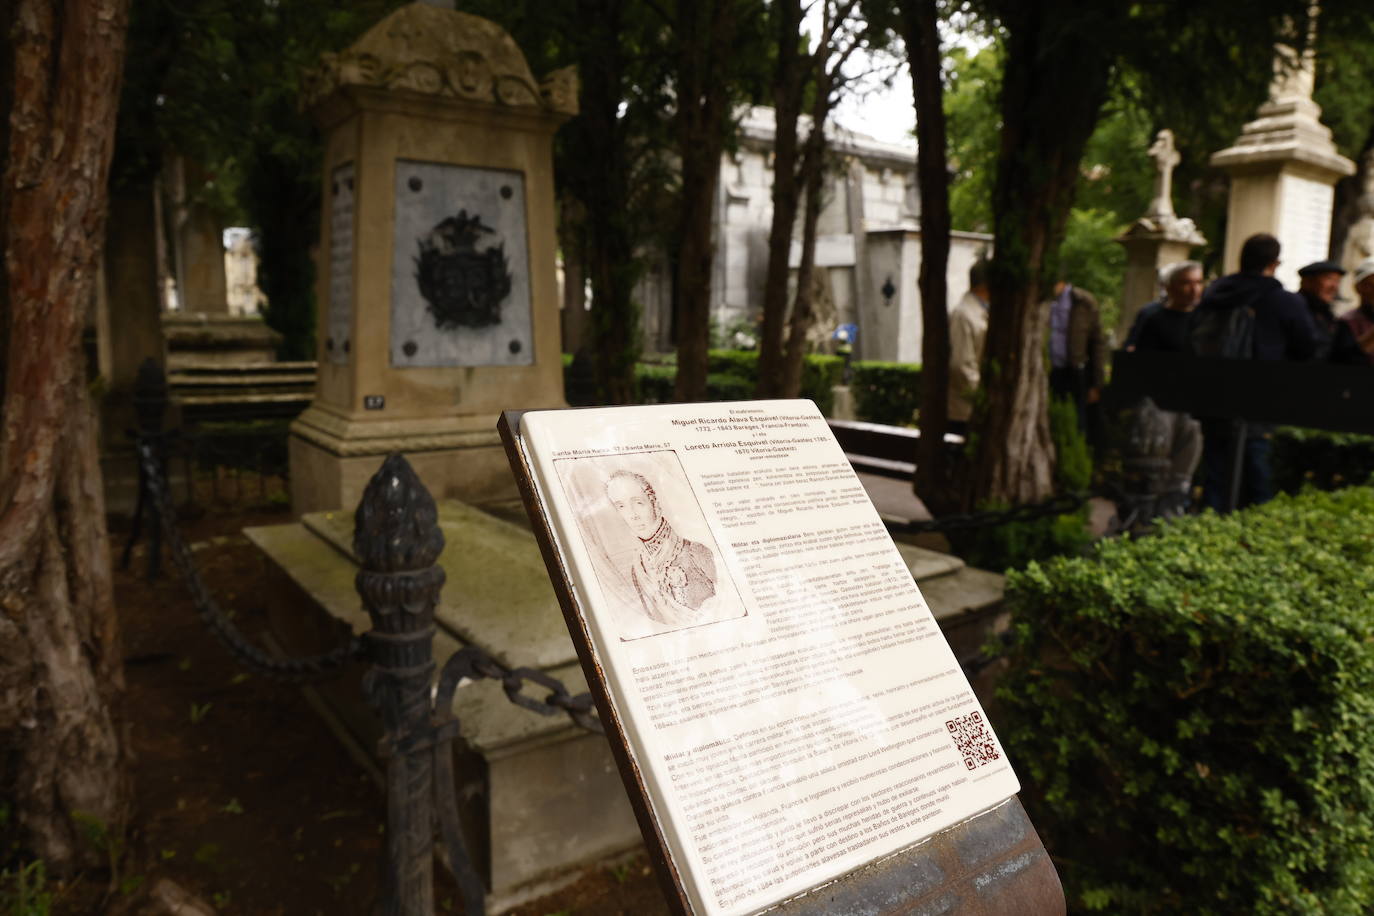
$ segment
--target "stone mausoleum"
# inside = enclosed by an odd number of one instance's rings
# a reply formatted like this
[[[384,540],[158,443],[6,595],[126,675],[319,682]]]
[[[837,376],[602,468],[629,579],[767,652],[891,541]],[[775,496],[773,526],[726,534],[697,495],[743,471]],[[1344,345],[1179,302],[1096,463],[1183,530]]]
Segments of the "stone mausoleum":
[[[826,126],[830,155],[842,165],[827,171],[823,207],[819,220],[815,263],[821,279],[821,295],[817,296],[815,339],[826,339],[838,324],[858,324],[857,356],[864,359],[920,362],[922,339],[921,303],[917,286],[920,267],[920,206],[916,183],[916,143],[886,143],[831,124]],[[713,319],[719,328],[748,327],[756,318],[763,299],[772,213],[773,153],[776,131],[773,109],[753,106],[742,114],[738,148],[723,154],[714,225],[716,253],[711,294]],[[646,351],[672,351],[671,271],[665,259],[652,259],[635,295],[644,308],[643,331]],[[968,269],[981,254],[990,252],[991,235],[956,230],[952,235],[947,277],[951,308],[967,288]],[[800,261],[800,225],[793,242],[791,265],[795,270]]]

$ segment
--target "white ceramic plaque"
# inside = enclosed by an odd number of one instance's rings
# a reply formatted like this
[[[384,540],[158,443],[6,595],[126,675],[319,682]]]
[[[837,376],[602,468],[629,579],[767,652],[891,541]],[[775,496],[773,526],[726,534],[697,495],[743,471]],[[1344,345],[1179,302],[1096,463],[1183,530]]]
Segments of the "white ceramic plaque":
[[[465,367],[533,364],[524,177],[519,172],[397,160],[395,175],[395,226],[391,292],[391,364],[395,367]]]
[[[348,362],[351,346],[353,303],[355,183],[353,163],[347,163],[334,169],[330,176],[329,275],[329,295],[325,349],[326,358],[332,363],[343,364]]]
[[[818,886],[979,813],[1014,795],[1020,786],[972,690],[887,531],[819,411],[808,400],[527,412],[520,417],[520,440],[577,608],[574,628],[590,645],[650,809],[694,914],[749,914]]]

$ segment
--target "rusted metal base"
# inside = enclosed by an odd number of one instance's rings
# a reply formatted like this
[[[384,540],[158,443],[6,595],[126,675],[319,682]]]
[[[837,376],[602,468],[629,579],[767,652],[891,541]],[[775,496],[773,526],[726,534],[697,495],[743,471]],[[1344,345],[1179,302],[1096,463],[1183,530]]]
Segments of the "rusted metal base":
[[[1014,797],[981,815],[949,828],[924,841],[766,911],[769,916],[817,916],[840,913],[868,916],[995,916],[1059,916],[1067,910],[1058,874],[1018,799]]]

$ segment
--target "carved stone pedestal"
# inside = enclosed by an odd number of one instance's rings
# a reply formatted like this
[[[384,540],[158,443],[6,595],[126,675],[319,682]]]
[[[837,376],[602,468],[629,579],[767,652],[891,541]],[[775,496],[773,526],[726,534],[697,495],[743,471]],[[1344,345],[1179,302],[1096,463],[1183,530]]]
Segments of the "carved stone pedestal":
[[[314,401],[293,426],[291,448],[292,505],[297,514],[353,505],[388,451],[404,451],[434,496],[483,501],[515,494],[495,430],[496,416],[505,407],[563,406],[555,253],[552,134],[576,108],[576,80],[571,71],[558,71],[538,85],[513,40],[493,22],[416,2],[391,14],[342,54],[330,56],[308,93],[313,113],[326,135],[318,301],[318,380]]]

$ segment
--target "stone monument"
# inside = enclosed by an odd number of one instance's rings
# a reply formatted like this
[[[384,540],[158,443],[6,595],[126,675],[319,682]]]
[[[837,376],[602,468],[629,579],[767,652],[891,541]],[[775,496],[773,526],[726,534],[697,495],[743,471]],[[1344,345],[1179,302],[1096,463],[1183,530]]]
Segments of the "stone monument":
[[[1374,256],[1374,150],[1365,157],[1361,192],[1356,202],[1357,219],[1349,226],[1342,249],[1340,263],[1348,272],[1342,277],[1340,295],[1347,303],[1359,303],[1359,295],[1354,291],[1353,272],[1360,263]]]
[[[325,136],[317,331],[319,371],[314,401],[292,426],[290,446],[293,509],[299,513],[353,506],[386,453],[403,450],[433,495],[482,502],[514,497],[515,489],[495,428],[499,410],[510,407],[563,406],[555,252],[552,135],[576,109],[576,76],[567,68],[536,84],[517,45],[499,26],[477,17],[417,2],[392,13],[344,52],[329,56],[307,90],[307,101]]]
[[[1283,247],[1282,260],[1276,276],[1289,290],[1298,287],[1297,270],[1306,263],[1327,258],[1335,182],[1355,172],[1355,163],[1337,152],[1330,130],[1320,122],[1321,109],[1312,99],[1316,63],[1310,36],[1302,53],[1283,43],[1276,47],[1275,72],[1268,99],[1258,110],[1258,118],[1246,124],[1234,145],[1211,155],[1210,164],[1227,172],[1231,179],[1223,269],[1229,273],[1238,269],[1239,251],[1244,239],[1260,231],[1276,235]]]
[[[1205,245],[1206,241],[1191,219],[1177,217],[1172,200],[1172,172],[1180,161],[1171,130],[1164,129],[1159,131],[1147,154],[1156,162],[1154,193],[1146,212],[1117,241],[1126,249],[1127,263],[1120,306],[1118,339],[1123,340],[1141,307],[1158,297],[1158,273],[1163,266],[1187,259],[1192,248]]]

